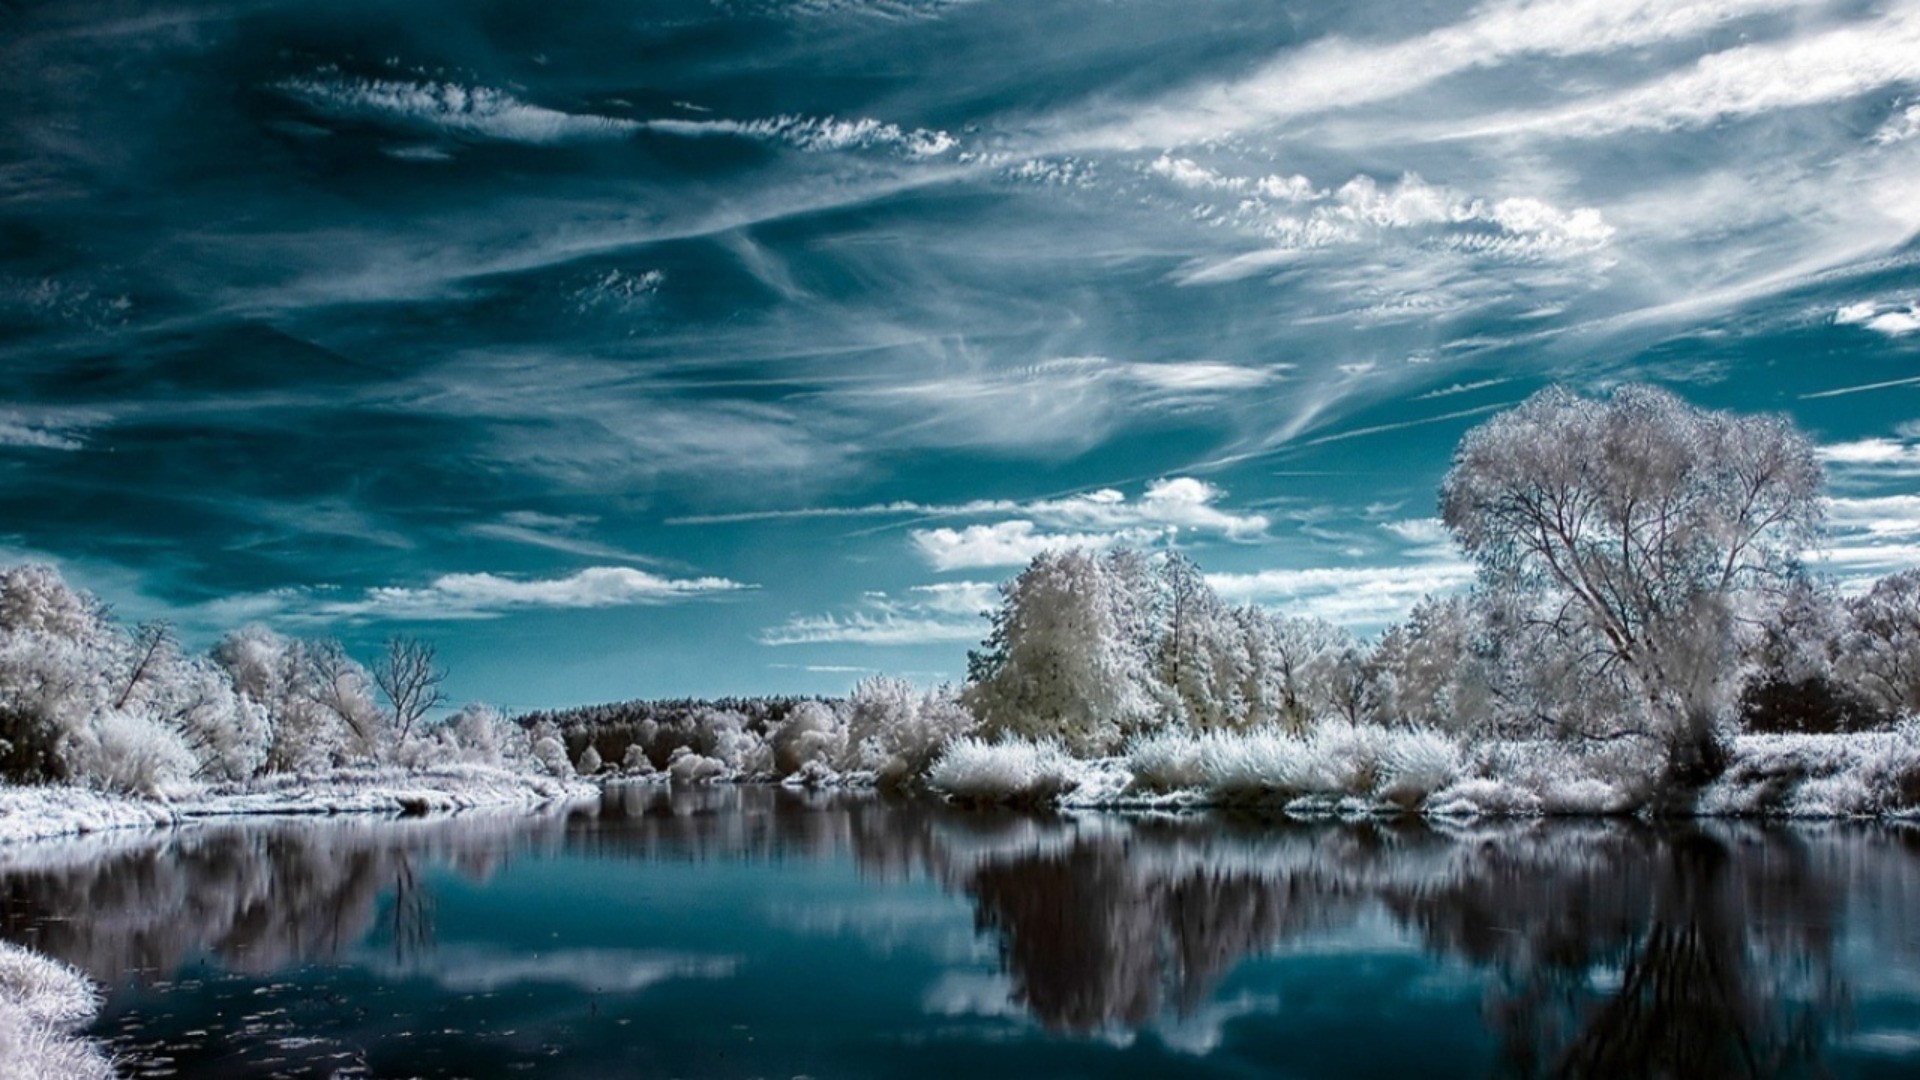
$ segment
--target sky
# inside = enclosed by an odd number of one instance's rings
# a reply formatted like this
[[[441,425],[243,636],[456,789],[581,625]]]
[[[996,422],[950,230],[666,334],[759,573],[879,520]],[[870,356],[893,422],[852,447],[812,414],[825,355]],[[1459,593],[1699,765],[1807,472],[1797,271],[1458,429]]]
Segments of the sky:
[[[1920,556],[1920,1],[1608,0],[1461,3],[1233,0],[801,0],[85,2],[0,3],[0,561],[50,560],[129,619],[170,618],[197,645],[246,622],[341,640],[365,658],[395,632],[436,643],[454,696],[519,709],[639,697],[841,692],[872,671],[957,681],[1000,582],[1049,546],[1127,544],[1191,555],[1225,596],[1376,633],[1420,598],[1471,578],[1436,519],[1435,491],[1462,433],[1542,387],[1657,383],[1706,408],[1789,413],[1829,463],[1832,535],[1812,563],[1853,589]]]

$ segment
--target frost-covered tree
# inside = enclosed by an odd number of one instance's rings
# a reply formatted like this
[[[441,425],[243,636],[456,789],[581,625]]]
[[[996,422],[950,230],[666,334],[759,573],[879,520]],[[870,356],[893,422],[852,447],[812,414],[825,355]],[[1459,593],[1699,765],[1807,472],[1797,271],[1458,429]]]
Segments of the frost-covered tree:
[[[71,588],[54,567],[29,563],[0,572],[0,775],[17,780],[75,780],[116,790],[150,792],[188,777],[196,765],[176,718],[157,711],[156,704],[170,697],[182,662],[169,634],[154,626],[131,636],[114,625],[105,607],[89,594]]]
[[[970,680],[962,699],[991,738],[1008,735],[1057,741],[1078,754],[1101,754],[1117,749],[1124,738],[1154,726],[1160,715],[1152,669],[1152,630],[1148,606],[1150,569],[1140,554],[1123,550],[1104,555],[1080,549],[1040,554],[1019,576],[1001,586],[1002,606],[994,615],[992,634],[984,649],[969,656]]]
[[[973,729],[974,716],[961,705],[956,694],[946,686],[925,691],[907,680],[885,676],[873,676],[858,683],[848,701],[848,718],[845,737],[847,767],[873,771],[882,784],[900,784],[922,777],[947,742]]]
[[[1874,704],[1889,714],[1920,714],[1920,570],[1906,570],[1878,580],[1867,594],[1848,601],[1837,647],[1837,665],[1844,681],[1866,693]]]
[[[309,772],[325,769],[347,758],[351,733],[336,712],[322,701],[324,691],[316,682],[309,645],[257,624],[228,634],[213,648],[213,660],[225,671],[239,695],[259,708],[266,716],[266,751],[260,768],[269,772]]]
[[[1740,695],[1741,719],[1749,730],[1765,732],[1824,733],[1864,730],[1882,723],[1882,709],[1893,710],[1876,699],[1873,679],[1860,669],[1857,656],[1842,656],[1851,646],[1871,650],[1865,641],[1850,641],[1851,610],[1829,584],[1811,579],[1796,583],[1773,612],[1761,624],[1747,659],[1749,671]]]
[[[1743,416],[1697,409],[1661,389],[1622,387],[1607,399],[1582,398],[1562,389],[1549,389],[1467,433],[1441,489],[1442,517],[1492,591],[1531,595],[1540,624],[1565,643],[1591,647],[1587,671],[1624,677],[1645,701],[1653,730],[1666,749],[1669,777],[1693,784],[1718,773],[1727,759],[1735,656],[1735,614],[1752,609],[1755,594],[1784,590],[1821,521],[1821,471],[1809,442],[1782,416]]]

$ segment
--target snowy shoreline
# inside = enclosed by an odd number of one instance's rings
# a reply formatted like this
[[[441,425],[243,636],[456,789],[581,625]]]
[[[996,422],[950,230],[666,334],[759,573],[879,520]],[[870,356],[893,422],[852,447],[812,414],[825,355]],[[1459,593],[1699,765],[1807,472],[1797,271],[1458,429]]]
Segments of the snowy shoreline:
[[[416,816],[492,807],[535,806],[565,800],[597,797],[599,785],[577,780],[562,780],[476,765],[452,765],[413,770],[394,767],[339,770],[315,777],[286,776],[245,783],[214,785],[153,798],[118,795],[66,785],[26,786],[0,784],[0,844],[126,829],[166,827],[197,820],[248,815],[268,816],[363,815]]]
[[[115,1068],[97,1042],[77,1034],[97,1016],[102,1002],[98,990],[86,976],[65,964],[8,942],[0,942],[0,1080],[110,1080]]]

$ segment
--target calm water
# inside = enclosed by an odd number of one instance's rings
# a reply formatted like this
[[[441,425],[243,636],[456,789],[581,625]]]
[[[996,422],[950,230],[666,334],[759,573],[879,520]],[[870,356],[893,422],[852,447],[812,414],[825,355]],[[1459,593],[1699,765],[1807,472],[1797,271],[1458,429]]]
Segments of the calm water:
[[[1538,823],[1440,831],[1416,825],[1290,824],[1226,817],[1139,818],[994,815],[761,788],[629,789],[565,813],[417,821],[247,822],[0,851],[1,934],[77,964],[113,988],[97,1032],[128,1057],[131,1075],[251,1076],[1224,1076],[1920,1074],[1920,831],[1910,827],[1650,827],[1629,823]]]

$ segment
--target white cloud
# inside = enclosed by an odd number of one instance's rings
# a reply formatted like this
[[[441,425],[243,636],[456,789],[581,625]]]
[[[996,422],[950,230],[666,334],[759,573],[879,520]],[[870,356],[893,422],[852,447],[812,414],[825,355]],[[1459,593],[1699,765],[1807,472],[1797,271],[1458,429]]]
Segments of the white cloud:
[[[228,617],[279,619],[309,623],[370,619],[459,620],[495,618],[512,611],[584,609],[663,604],[752,587],[720,577],[671,578],[624,566],[594,566],[564,577],[524,579],[488,573],[442,574],[424,587],[385,586],[370,588],[356,596],[343,596],[340,590],[288,588],[228,598],[210,607]]]
[[[1838,325],[1856,325],[1894,338],[1920,331],[1920,301],[1863,301],[1840,307],[1833,316],[1833,322]]]
[[[1034,521],[1014,519],[986,525],[972,525],[961,529],[943,528],[913,531],[911,535],[916,548],[936,570],[1024,565],[1043,552],[1077,548],[1104,549],[1122,543],[1141,543],[1151,540],[1155,534],[1146,530],[1130,530],[1099,533],[1047,533],[1037,531]]]
[[[1474,568],[1466,562],[1450,558],[1398,566],[1268,570],[1247,574],[1225,573],[1207,575],[1207,580],[1222,597],[1233,602],[1253,602],[1278,608],[1290,614],[1310,615],[1353,628],[1379,627],[1400,618],[1424,596],[1461,588],[1473,580]]]
[[[802,508],[676,518],[673,524],[713,524],[815,518],[915,516],[930,517],[1005,517],[1057,529],[1126,531],[1150,538],[1167,527],[1209,533],[1236,540],[1251,540],[1265,533],[1271,521],[1265,514],[1235,512],[1219,505],[1226,493],[1215,485],[1192,477],[1172,477],[1150,482],[1141,497],[1130,501],[1121,490],[1107,488],[1061,497],[1030,500],[980,500],[952,505],[901,501],[850,507]],[[957,535],[956,529],[936,530]],[[1013,524],[1002,521],[996,528]]]
[[[784,115],[751,121],[662,119],[645,122],[649,130],[690,137],[725,135],[784,142],[806,152],[828,152],[861,149],[887,149],[913,160],[943,156],[959,146],[958,140],[949,133],[935,129],[907,129],[872,118],[811,117]]]
[[[0,415],[0,446],[71,451],[81,449],[84,444],[78,438],[50,429],[26,423]]]
[[[1619,93],[1596,96],[1570,107],[1493,120],[1465,132],[1474,135],[1530,130],[1566,137],[1592,136],[1637,129],[1670,130],[1703,127],[1721,120],[1853,98],[1886,87],[1920,81],[1920,11],[1904,6],[1881,19],[1836,28],[1794,40],[1745,45],[1703,57],[1691,68]]]
[[[1272,176],[1257,183],[1208,173],[1214,186],[1253,191],[1222,212],[1221,220],[1273,246],[1265,250],[1200,261],[1179,272],[1178,280],[1188,285],[1237,280],[1285,265],[1299,253],[1356,245],[1424,246],[1472,257],[1528,262],[1571,259],[1593,255],[1609,247],[1616,231],[1595,207],[1563,209],[1531,193],[1497,198],[1467,195],[1409,172],[1385,183],[1363,173],[1331,190],[1315,190],[1302,178],[1275,198],[1266,197]]]
[[[1466,21],[1403,41],[1380,44],[1330,38],[1293,50],[1247,77],[1210,86],[1091,129],[1063,134],[1057,141],[1076,147],[1175,147],[1223,139],[1237,133],[1268,128],[1292,120],[1402,97],[1456,74],[1499,65],[1516,57],[1593,55],[1674,40],[1686,40],[1743,17],[1795,7],[1794,0],[1705,0],[1691,3],[1668,0],[1564,0],[1554,3],[1512,0],[1481,5]]]
[[[759,641],[773,646],[836,643],[875,645],[914,645],[934,643],[977,642],[988,632],[986,613],[999,606],[998,586],[990,582],[960,581],[910,587],[903,598],[883,592],[869,593],[850,609],[839,613],[795,616],[760,633]]]
[[[1876,133],[1872,140],[1877,144],[1886,145],[1906,141],[1920,136],[1920,104],[1914,104],[1891,116]]]
[[[1843,469],[1895,470],[1902,471],[1920,467],[1920,445],[1892,438],[1875,437],[1847,442],[1823,445],[1816,448],[1817,456],[1825,463]]]
[[[343,118],[383,121],[460,136],[533,144],[626,137],[645,126],[639,121],[589,114],[575,114],[531,104],[501,90],[445,83],[349,78],[330,71],[315,76],[282,80],[273,88],[324,115]]]

